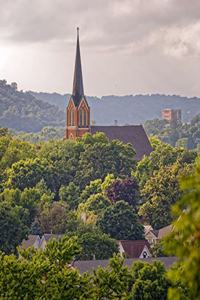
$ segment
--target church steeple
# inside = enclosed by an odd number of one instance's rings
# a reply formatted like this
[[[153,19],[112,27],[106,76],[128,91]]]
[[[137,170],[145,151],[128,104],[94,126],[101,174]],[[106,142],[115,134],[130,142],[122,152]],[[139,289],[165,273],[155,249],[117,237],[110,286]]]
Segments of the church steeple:
[[[79,33],[79,28],[77,28],[77,41],[76,50],[75,67],[74,72],[73,89],[72,94],[74,101],[75,105],[78,106],[80,102],[80,101],[84,96],[83,80],[82,75],[81,57],[80,52]]]
[[[84,95],[83,82],[82,72],[81,59],[80,51],[79,34],[79,28],[77,28],[77,41],[76,50],[75,67],[74,72],[73,89],[72,94],[67,107],[67,115],[66,138],[69,139],[76,139],[77,137],[81,137],[86,133],[90,132],[90,108]]]

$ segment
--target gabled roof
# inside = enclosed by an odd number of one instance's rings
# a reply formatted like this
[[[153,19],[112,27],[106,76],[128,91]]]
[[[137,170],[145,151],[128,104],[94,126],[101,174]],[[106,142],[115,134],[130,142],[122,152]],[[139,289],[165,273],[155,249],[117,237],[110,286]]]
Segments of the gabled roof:
[[[25,249],[30,248],[28,247],[33,247],[36,241],[38,240],[40,243],[40,239],[39,235],[29,235],[28,238],[23,240],[21,245],[20,248]]]
[[[131,143],[136,152],[136,157],[135,157],[137,161],[141,160],[144,155],[148,156],[152,151],[152,147],[151,146],[148,138],[142,125],[130,125],[128,126],[91,126],[91,133],[93,134],[97,132],[104,132],[109,139],[111,140],[118,139],[125,143]]]
[[[132,258],[139,258],[145,246],[148,248],[149,251],[150,247],[150,246],[147,240],[119,240],[118,243],[122,243],[121,244],[127,257]]]
[[[153,229],[151,225],[144,225],[144,230],[145,234],[146,234],[151,231],[153,231]]]
[[[63,236],[60,234],[44,234],[42,238],[43,239],[47,242],[51,239],[55,239],[58,240]]]
[[[161,239],[168,235],[172,232],[173,226],[172,225],[168,225],[168,226],[162,228],[158,230],[158,234],[157,235],[158,239]]]

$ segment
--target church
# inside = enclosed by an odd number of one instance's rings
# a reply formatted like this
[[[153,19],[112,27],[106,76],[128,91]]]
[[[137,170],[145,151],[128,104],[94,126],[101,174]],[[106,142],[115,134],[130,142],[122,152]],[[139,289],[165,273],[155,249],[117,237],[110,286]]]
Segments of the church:
[[[77,28],[77,40],[76,51],[75,66],[73,84],[73,90],[68,104],[66,113],[67,117],[66,126],[66,132],[65,139],[75,139],[79,137],[82,137],[85,133],[89,133],[93,134],[97,132],[104,132],[110,140],[116,139],[120,140],[125,143],[131,143],[136,152],[136,160],[141,160],[144,155],[149,155],[152,150],[150,143],[142,125],[115,126],[94,126],[90,124],[90,108],[84,93],[83,81],[81,61],[80,47],[79,36],[79,28]]]

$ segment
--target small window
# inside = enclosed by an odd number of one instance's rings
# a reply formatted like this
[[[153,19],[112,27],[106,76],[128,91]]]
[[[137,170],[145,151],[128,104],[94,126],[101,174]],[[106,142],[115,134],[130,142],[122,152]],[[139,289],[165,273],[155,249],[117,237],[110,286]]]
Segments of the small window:
[[[74,126],[75,122],[74,118],[75,120],[74,114],[74,110],[71,110],[70,115],[70,125],[73,126]]]
[[[87,126],[87,113],[84,109],[84,121],[83,119],[84,123],[84,126]]]
[[[81,108],[79,111],[79,126],[82,126],[83,120],[83,111]]]

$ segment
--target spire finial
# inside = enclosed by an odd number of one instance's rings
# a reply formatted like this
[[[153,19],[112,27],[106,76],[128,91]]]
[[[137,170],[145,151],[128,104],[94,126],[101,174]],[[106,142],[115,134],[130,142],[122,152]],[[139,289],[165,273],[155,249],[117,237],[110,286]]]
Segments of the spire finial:
[[[77,37],[79,37],[79,27],[77,27]]]

